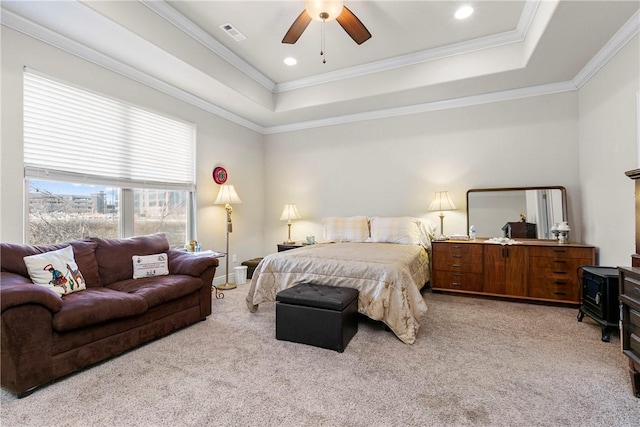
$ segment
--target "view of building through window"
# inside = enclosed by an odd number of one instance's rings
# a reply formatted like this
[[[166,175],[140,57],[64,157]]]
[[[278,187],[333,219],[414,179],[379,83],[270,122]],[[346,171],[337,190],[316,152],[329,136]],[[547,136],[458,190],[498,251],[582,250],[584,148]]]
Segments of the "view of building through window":
[[[172,191],[141,189],[134,189],[134,235],[142,235],[163,232],[165,233],[172,247],[184,246],[186,242],[186,236],[188,212],[188,192],[184,191]]]
[[[186,239],[189,195],[187,191],[170,191],[150,189],[133,189],[133,209],[123,209],[127,197],[122,197],[121,189],[107,186],[35,180],[29,180],[29,243],[34,244],[49,244],[90,237],[119,238],[120,221],[131,223],[135,235],[149,234],[162,232],[166,234],[172,247],[184,246]],[[132,218],[120,218],[121,212],[133,212]]]

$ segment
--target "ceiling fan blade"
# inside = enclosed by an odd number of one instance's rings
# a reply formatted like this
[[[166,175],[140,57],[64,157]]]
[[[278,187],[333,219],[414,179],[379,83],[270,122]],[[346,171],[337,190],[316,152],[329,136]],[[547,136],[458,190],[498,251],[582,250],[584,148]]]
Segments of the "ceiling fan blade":
[[[362,23],[346,6],[344,6],[342,12],[336,19],[341,26],[358,45],[363,43],[373,36],[370,33]]]
[[[312,19],[306,11],[306,8],[296,19],[291,26],[283,38],[282,43],[295,44],[299,38],[308,26]]]

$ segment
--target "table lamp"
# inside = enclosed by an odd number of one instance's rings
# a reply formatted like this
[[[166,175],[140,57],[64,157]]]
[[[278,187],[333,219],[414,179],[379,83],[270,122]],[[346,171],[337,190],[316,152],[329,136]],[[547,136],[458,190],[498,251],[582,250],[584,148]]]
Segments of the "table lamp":
[[[440,211],[440,236],[437,237],[436,240],[446,240],[446,237],[443,232],[443,224],[444,216],[443,211],[447,211],[456,210],[457,208],[451,199],[447,191],[438,191],[440,192],[435,192],[434,197],[429,207],[429,211]]]
[[[295,204],[285,204],[280,220],[287,220],[288,232],[288,239],[283,243],[290,244],[295,243],[291,239],[291,224],[292,226],[291,220],[302,219],[300,215]]]

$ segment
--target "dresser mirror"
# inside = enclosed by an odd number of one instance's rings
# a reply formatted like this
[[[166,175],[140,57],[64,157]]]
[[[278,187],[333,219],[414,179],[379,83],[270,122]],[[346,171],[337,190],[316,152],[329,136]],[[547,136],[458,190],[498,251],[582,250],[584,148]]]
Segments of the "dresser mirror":
[[[554,223],[560,223],[568,219],[567,210],[566,191],[564,187],[556,186],[549,187],[525,187],[470,189],[467,193],[467,229],[473,224],[477,237],[499,237],[549,239],[554,239],[551,229]]]

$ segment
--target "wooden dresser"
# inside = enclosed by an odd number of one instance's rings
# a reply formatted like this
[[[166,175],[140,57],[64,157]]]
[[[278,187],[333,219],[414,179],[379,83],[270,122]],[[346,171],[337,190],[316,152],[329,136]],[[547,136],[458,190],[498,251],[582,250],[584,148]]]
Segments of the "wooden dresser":
[[[581,244],[559,244],[554,241],[522,239],[523,244],[503,245],[488,243],[482,240],[470,241],[433,241],[433,269],[432,290],[439,291],[481,295],[522,300],[531,300],[578,306],[581,302],[581,287],[578,274],[580,265],[595,265],[595,247]]]
[[[620,278],[619,282],[620,290],[619,294],[621,315],[621,339],[623,352],[629,359],[630,370],[633,392],[636,397],[640,397],[640,268],[636,267],[619,267]]]
[[[640,397],[640,169],[635,169],[624,173],[635,182],[635,253],[631,255],[631,263],[633,267],[619,267],[619,285],[620,315],[622,350],[629,360],[629,365],[633,392],[636,397]]]

